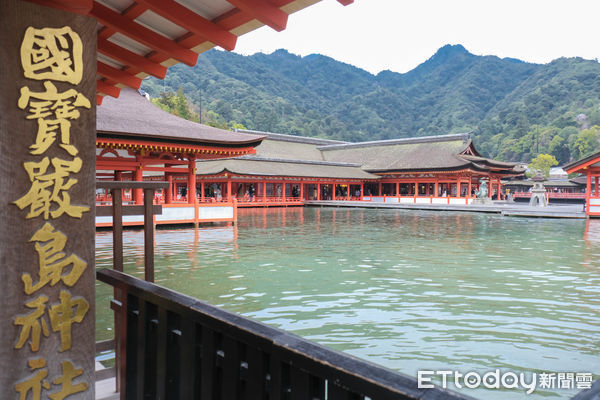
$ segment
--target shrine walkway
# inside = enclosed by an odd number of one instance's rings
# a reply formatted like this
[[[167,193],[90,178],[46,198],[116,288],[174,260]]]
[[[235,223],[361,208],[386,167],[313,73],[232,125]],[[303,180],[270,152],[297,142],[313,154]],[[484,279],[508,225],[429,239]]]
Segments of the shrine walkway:
[[[562,218],[579,218],[583,219],[587,218],[582,204],[551,204],[546,207],[533,207],[523,203],[509,203],[502,201],[495,201],[489,205],[484,205],[434,204],[419,203],[415,204],[405,203],[388,203],[357,201],[315,201],[305,200],[304,205],[309,206],[334,207],[382,208],[391,209],[406,209],[440,211],[455,211],[474,212],[493,213],[500,214],[504,216],[525,217]]]

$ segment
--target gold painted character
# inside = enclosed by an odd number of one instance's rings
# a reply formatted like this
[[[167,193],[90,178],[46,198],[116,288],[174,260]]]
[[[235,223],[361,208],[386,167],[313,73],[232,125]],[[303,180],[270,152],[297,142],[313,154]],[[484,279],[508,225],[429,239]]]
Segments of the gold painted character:
[[[65,213],[71,217],[77,218],[81,218],[83,212],[89,211],[89,207],[71,205],[68,190],[79,181],[74,178],[69,178],[69,174],[79,172],[82,165],[82,161],[78,156],[70,161],[57,158],[52,158],[52,164],[55,172],[47,173],[50,162],[48,156],[39,162],[25,162],[24,167],[28,174],[32,185],[27,194],[13,202],[21,209],[30,207],[29,212],[25,218],[32,218],[37,217],[43,214],[43,218],[47,220],[50,216],[54,219],[59,217]],[[57,207],[51,210],[51,204],[56,203]]]
[[[62,232],[56,231],[50,223],[46,223],[42,228],[35,232],[29,242],[35,242],[35,250],[37,251],[39,260],[39,281],[34,285],[30,273],[24,273],[21,278],[24,283],[24,289],[26,294],[30,295],[50,283],[51,287],[61,281],[71,288],[78,281],[86,267],[87,263],[73,253],[68,258],[63,251],[66,245],[67,237]],[[72,266],[69,272],[65,274],[64,270],[69,266]]]
[[[72,345],[72,341],[71,328],[73,323],[78,323],[82,322],[89,308],[89,304],[84,298],[80,297],[72,298],[69,292],[61,290],[59,297],[60,297],[60,303],[56,304],[51,307],[49,312],[52,330],[55,332],[60,332],[61,338],[61,348],[60,352],[70,349]],[[74,312],[73,307],[77,310]]]
[[[30,347],[33,352],[37,352],[39,349],[40,340],[42,334],[47,337],[49,336],[48,324],[44,318],[46,306],[46,302],[48,301],[48,296],[42,295],[24,305],[35,310],[26,315],[17,316],[14,321],[14,325],[22,326],[18,342],[14,349],[21,349],[30,337]]]
[[[42,358],[38,359],[32,359],[28,361],[29,368],[33,371],[38,370],[34,375],[30,376],[27,380],[19,382],[15,385],[15,389],[19,394],[19,400],[27,400],[30,391],[32,395],[32,400],[41,400],[42,388],[47,389],[51,389],[50,383],[44,379],[48,374],[48,369],[46,368],[46,360]]]
[[[67,151],[70,155],[74,156],[79,152],[74,146],[70,144],[70,132],[71,122],[68,120],[77,120],[80,116],[80,111],[76,108],[81,107],[89,109],[91,105],[90,101],[80,93],[73,89],[60,93],[52,82],[46,81],[44,84],[46,92],[32,92],[27,86],[21,87],[18,103],[20,109],[28,109],[29,115],[25,118],[30,119],[36,119],[38,123],[38,129],[35,143],[30,146],[30,154],[37,155],[43,154],[55,141],[59,131],[60,133],[60,146]]]
[[[76,85],[80,83],[83,74],[82,43],[80,36],[67,26],[60,28],[45,28],[37,29],[29,26],[25,33],[20,50],[21,62],[26,78],[38,80],[51,80],[68,82]]]
[[[53,380],[53,385],[61,385],[61,391],[49,395],[50,400],[62,400],[71,395],[85,391],[88,387],[87,383],[83,382],[73,385],[73,379],[83,374],[82,369],[76,369],[70,361],[62,361],[62,376]]]

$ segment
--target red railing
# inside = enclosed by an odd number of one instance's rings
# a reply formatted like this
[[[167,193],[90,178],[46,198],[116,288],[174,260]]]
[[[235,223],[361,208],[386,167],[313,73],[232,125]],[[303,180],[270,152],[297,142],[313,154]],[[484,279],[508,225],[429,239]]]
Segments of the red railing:
[[[545,192],[549,199],[555,198],[553,199],[585,199],[587,194],[583,193],[571,193],[551,192]],[[516,192],[512,194],[514,198],[531,198],[531,192]]]

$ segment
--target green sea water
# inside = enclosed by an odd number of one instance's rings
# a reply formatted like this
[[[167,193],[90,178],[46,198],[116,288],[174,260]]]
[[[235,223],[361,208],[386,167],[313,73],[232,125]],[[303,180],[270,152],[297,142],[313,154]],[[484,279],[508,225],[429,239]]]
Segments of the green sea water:
[[[486,371],[495,370],[531,373],[593,372],[596,380],[600,371],[600,221],[513,218],[474,213],[322,208],[241,209],[237,226],[227,226],[158,230],[155,237],[156,283],[340,350],[413,376],[420,370]],[[570,398],[577,390],[539,388],[530,396],[522,390],[497,390],[464,388],[464,393],[481,399]],[[125,272],[143,279],[143,231],[124,232]],[[97,340],[112,338],[112,315],[107,305],[112,292],[107,285],[97,282]],[[97,232],[97,268],[112,267],[112,233]]]

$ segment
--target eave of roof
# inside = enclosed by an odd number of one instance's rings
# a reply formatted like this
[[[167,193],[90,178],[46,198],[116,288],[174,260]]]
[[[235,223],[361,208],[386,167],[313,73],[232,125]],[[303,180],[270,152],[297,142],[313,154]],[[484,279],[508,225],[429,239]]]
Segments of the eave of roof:
[[[268,159],[252,157],[238,157],[216,160],[199,160],[196,164],[197,175],[202,176],[211,176],[218,175],[226,171],[236,175],[247,176],[268,176],[321,178],[361,180],[370,179],[378,179],[381,177],[369,173],[363,170],[358,166],[345,163],[315,162],[309,161]]]
[[[259,144],[265,136],[237,133],[216,128],[189,121],[169,113],[161,109],[153,104],[135,90],[131,89],[124,89],[119,99],[109,98],[104,101],[102,105],[97,107],[97,129],[99,136],[106,138],[141,138],[148,141],[174,141],[178,143],[186,142],[190,144],[240,146],[254,146]]]
[[[494,168],[513,168],[519,165],[518,163],[505,162],[491,159],[485,157],[468,155],[469,154],[461,154],[460,157],[465,159],[469,161],[475,162],[479,164],[484,164],[487,166]]]
[[[266,25],[278,31],[285,30],[289,15],[321,0],[274,0],[270,1],[210,0],[201,1],[185,0],[174,2],[165,2],[161,0],[140,0],[130,1],[98,0],[92,1],[28,0],[47,6],[95,18],[98,22],[98,66],[97,103],[101,104],[105,95],[118,97],[122,88],[128,86],[138,90],[142,79],[151,75],[163,80],[167,68],[181,62],[192,66],[196,64],[198,54],[218,46],[230,51],[234,49],[239,36]],[[354,0],[337,0],[343,5],[349,5]]]
[[[569,180],[547,180],[542,183],[547,187],[559,187],[580,188],[582,184]],[[529,180],[502,180],[502,184],[509,186],[533,186],[536,182]],[[585,186],[584,182],[583,186]]]
[[[596,153],[582,159],[575,161],[564,166],[563,168],[567,173],[571,173],[582,172],[586,168],[592,166],[597,163],[600,163],[600,152]]]

